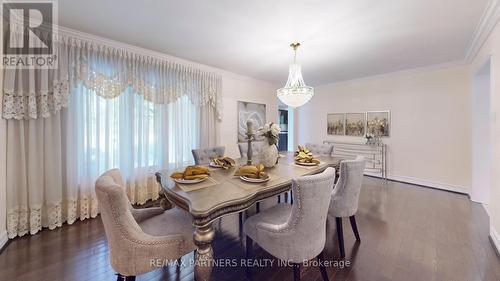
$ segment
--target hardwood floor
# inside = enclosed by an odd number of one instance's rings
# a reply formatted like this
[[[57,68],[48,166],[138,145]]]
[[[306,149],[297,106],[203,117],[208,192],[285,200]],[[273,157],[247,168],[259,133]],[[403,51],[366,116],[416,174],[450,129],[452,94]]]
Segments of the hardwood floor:
[[[399,183],[390,182],[385,186],[377,179],[366,177],[361,194],[359,211],[356,218],[362,242],[357,244],[348,219],[343,220],[346,259],[351,265],[343,268],[327,267],[330,280],[367,280],[371,281],[384,280],[455,280],[500,280],[500,263],[488,239],[488,218],[482,207],[462,195]],[[0,280],[11,281],[20,280],[116,280],[115,273],[109,264],[106,239],[101,221],[97,219],[80,222],[51,231],[43,231],[36,235],[14,239],[0,255]],[[238,223],[238,215],[222,218],[214,245],[215,256],[219,259],[240,259],[245,257],[244,242]],[[193,280],[193,266],[186,265],[180,268],[172,266],[139,276],[136,280]],[[274,262],[273,266],[254,269],[254,280],[293,280],[293,268],[280,267]],[[328,225],[325,259],[330,260],[339,260],[337,235],[334,218]],[[245,269],[241,267],[215,267],[212,280],[245,280]],[[302,280],[322,281],[319,268],[307,268],[302,270]],[[257,246],[253,246],[256,256],[263,259],[272,257]],[[275,203],[274,199],[260,204],[263,209]],[[182,258],[186,264],[193,258],[192,253]]]

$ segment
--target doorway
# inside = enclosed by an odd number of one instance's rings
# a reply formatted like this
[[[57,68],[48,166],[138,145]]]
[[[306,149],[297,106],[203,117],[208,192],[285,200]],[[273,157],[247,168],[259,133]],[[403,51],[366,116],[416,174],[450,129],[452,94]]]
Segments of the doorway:
[[[489,203],[490,194],[491,172],[491,140],[490,136],[491,128],[491,117],[490,110],[491,96],[490,59],[477,71],[473,78],[472,111],[472,188],[470,196],[472,201],[485,204]]]
[[[278,147],[278,151],[294,151],[294,109],[283,104],[279,101],[278,110],[278,123],[280,127],[281,132],[280,133]]]

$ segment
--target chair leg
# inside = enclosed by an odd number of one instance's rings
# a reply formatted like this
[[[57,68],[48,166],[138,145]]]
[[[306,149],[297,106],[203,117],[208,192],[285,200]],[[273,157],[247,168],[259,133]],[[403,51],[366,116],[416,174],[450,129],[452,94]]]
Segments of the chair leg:
[[[242,226],[243,222],[243,212],[239,212],[239,222],[240,228]]]
[[[256,213],[259,213],[260,211],[260,202],[257,202],[256,205]]]
[[[285,192],[284,195],[284,202],[287,203],[288,203],[288,192]]]
[[[253,241],[247,234],[246,239],[246,259],[248,260],[253,259]],[[246,269],[246,276],[248,280],[252,280],[252,268],[249,266],[247,266]]]
[[[319,268],[323,279],[323,281],[329,281],[329,279],[327,273],[325,264],[322,262],[326,259],[324,259],[324,254],[322,251],[317,257],[317,259],[319,264]]]
[[[293,269],[294,281],[299,281],[301,280],[300,273],[300,264],[293,264]]]
[[[293,192],[294,191],[290,190],[290,203],[292,206],[294,201],[293,196]]]
[[[118,273],[116,274],[117,276],[117,281],[135,281],[136,279],[136,277],[134,276],[124,276]]]
[[[344,242],[343,235],[342,218],[340,217],[336,217],[336,222],[338,241],[339,243],[340,257],[343,258],[345,257]]]
[[[278,195],[277,198],[278,199],[277,203],[280,204],[281,202],[281,195]]]
[[[354,215],[349,217],[351,225],[353,231],[357,241],[361,241],[357,226],[355,218],[355,216]]]

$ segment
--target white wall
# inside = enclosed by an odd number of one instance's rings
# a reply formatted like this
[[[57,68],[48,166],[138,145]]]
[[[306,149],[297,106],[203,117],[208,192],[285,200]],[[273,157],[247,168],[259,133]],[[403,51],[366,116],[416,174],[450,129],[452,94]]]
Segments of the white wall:
[[[383,75],[317,87],[312,101],[299,110],[298,143],[319,142],[326,140],[351,141],[365,142],[363,138],[328,136],[326,132],[327,113],[361,112],[380,110],[391,110],[391,137],[382,139],[388,146],[388,175],[395,179],[418,183],[439,188],[468,192],[471,184],[471,114],[469,94],[470,86],[469,67],[462,65],[454,65],[428,68]]]
[[[219,139],[221,145],[226,147],[226,154],[231,157],[239,158],[239,152],[237,144],[237,123],[238,118],[237,107],[237,101],[245,101],[266,104],[266,116],[267,122],[276,122],[278,118],[278,106],[275,91],[278,87],[272,84],[251,78],[232,73],[222,72],[223,86],[222,94],[223,98],[223,117],[220,126],[220,135]]]
[[[491,117],[490,128],[491,158],[490,187],[490,201],[488,205],[488,209],[490,217],[490,233],[493,240],[499,249],[500,247],[500,176],[498,173],[500,166],[500,127],[498,123],[498,113],[500,111],[500,27],[497,23],[497,25],[472,62],[470,77],[474,76],[485,63],[490,59],[490,69],[491,73],[490,86],[490,107],[489,112]]]
[[[485,66],[487,69],[486,73],[480,73],[473,78],[472,101],[472,118],[473,122],[472,135],[472,186],[470,196],[473,201],[486,204],[489,203],[490,189],[490,167],[491,163],[490,136],[489,130],[490,124],[490,78],[489,63]]]

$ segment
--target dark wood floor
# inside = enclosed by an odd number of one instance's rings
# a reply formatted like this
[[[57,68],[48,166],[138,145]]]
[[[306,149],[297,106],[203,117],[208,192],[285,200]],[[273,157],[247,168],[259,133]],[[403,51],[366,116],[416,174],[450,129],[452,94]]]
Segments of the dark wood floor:
[[[379,179],[365,178],[357,220],[362,242],[356,245],[348,220],[344,220],[346,258],[352,265],[348,267],[328,269],[330,280],[406,280],[455,280],[500,280],[500,263],[488,239],[488,218],[481,206],[470,202],[467,196],[399,183],[389,182],[385,187]],[[80,222],[51,231],[45,230],[34,236],[27,236],[13,240],[0,256],[0,280],[44,280],[115,280],[114,271],[109,265],[106,239],[101,221],[97,219]],[[236,215],[223,218],[214,243],[215,256],[219,258],[238,259],[244,257],[244,240],[239,229]],[[138,280],[193,280],[193,268],[189,266],[178,268],[171,266],[138,277]],[[275,266],[256,270],[254,280],[292,280],[292,269]],[[244,268],[214,268],[213,280],[244,280]],[[328,228],[328,241],[326,247],[326,257],[331,260],[339,260],[334,221]],[[318,268],[310,268],[303,271],[303,280],[321,280]],[[272,258],[257,246],[256,255],[260,258]],[[191,254],[182,259],[187,262],[193,258]]]

